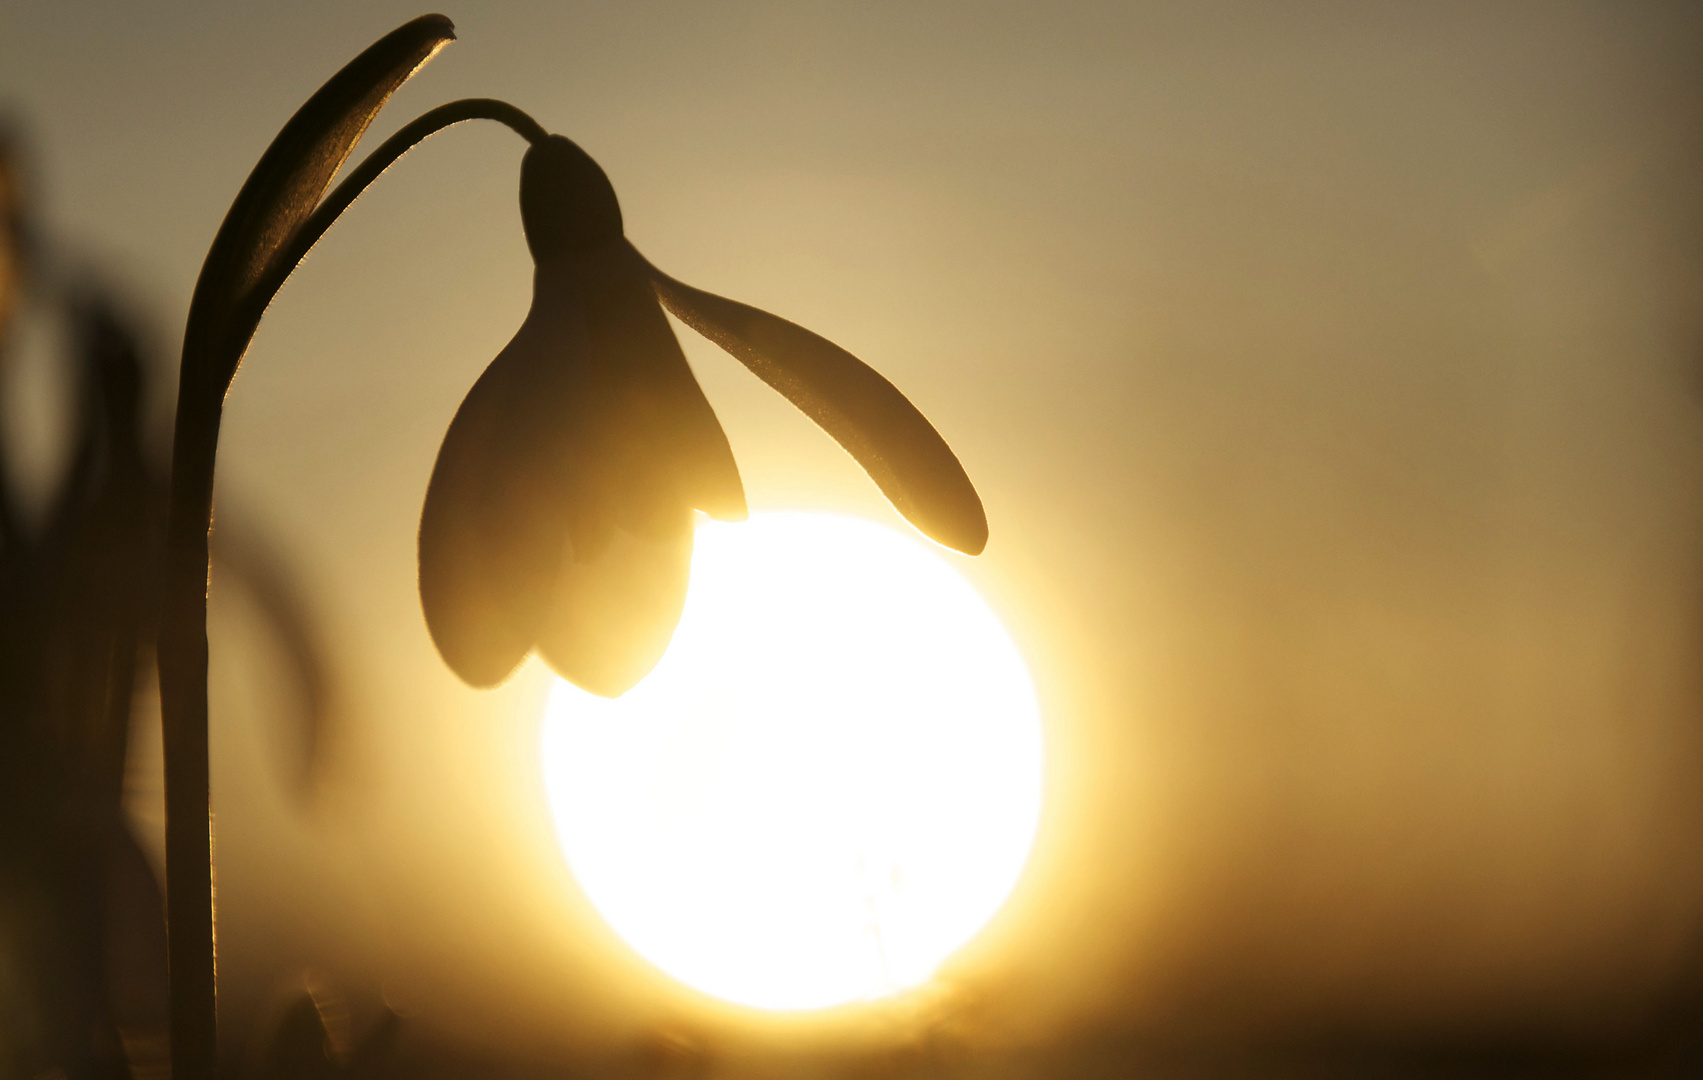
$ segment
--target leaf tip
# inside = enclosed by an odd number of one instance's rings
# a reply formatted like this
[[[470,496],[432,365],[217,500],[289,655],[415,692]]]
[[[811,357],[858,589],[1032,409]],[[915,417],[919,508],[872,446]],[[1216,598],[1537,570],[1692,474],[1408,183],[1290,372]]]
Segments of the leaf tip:
[[[437,12],[420,16],[413,21],[413,25],[423,30],[429,30],[434,32],[433,36],[437,36],[445,42],[456,40],[455,23],[448,17]]]

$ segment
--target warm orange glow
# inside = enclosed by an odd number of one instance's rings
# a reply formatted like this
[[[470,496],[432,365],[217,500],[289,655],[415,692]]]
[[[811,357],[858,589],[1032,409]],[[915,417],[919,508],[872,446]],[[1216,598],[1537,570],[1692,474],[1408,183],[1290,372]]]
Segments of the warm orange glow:
[[[1034,836],[1041,797],[1042,740],[1034,694],[1023,661],[993,613],[946,559],[923,543],[866,521],[816,514],[766,514],[740,525],[700,524],[686,611],[669,652],[652,674],[620,700],[601,700],[560,681],[550,699],[542,743],[546,782],[563,850],[590,900],[629,945],[668,974],[717,998],[770,1010],[807,1010],[874,998],[921,984],[997,910],[1016,881]]]

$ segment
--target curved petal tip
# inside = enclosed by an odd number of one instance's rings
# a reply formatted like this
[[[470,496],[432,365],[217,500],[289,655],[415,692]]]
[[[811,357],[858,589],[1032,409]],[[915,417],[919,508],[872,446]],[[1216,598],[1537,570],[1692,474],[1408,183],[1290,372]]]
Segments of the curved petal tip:
[[[890,382],[846,350],[802,327],[756,308],[685,285],[645,263],[651,282],[664,308],[735,357],[817,423],[859,462],[897,510],[930,538],[966,554],[977,555],[985,548],[989,532],[981,499],[950,447],[917,408]]]

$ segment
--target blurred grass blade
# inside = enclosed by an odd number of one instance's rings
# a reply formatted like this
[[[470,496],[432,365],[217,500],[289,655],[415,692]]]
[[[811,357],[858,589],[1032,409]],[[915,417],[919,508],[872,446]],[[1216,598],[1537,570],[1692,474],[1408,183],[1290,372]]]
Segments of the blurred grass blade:
[[[988,530],[982,503],[959,461],[932,425],[889,381],[842,348],[804,328],[756,308],[699,290],[668,277],[653,267],[649,270],[659,299],[671,313],[734,356],[816,422],[858,461],[899,512],[927,535],[945,545],[974,556],[985,547]]]
[[[286,558],[258,531],[246,525],[244,517],[221,507],[210,543],[216,574],[228,574],[254,605],[279,648],[289,691],[281,695],[292,704],[282,742],[288,748],[282,776],[299,806],[306,806],[316,791],[328,739],[331,716],[331,662],[321,629],[310,611],[304,592]]]
[[[261,1058],[257,1072],[261,1080],[332,1080],[339,1074],[323,1017],[313,998],[304,993],[294,999],[282,1014]]]
[[[202,270],[191,306],[189,325],[201,363],[213,362],[225,382],[231,377],[253,327],[233,318],[238,311],[255,307],[252,292],[317,205],[335,174],[391,94],[454,36],[453,23],[442,15],[426,15],[412,20],[375,42],[323,85],[284,126],[253,169],[223,221]]]

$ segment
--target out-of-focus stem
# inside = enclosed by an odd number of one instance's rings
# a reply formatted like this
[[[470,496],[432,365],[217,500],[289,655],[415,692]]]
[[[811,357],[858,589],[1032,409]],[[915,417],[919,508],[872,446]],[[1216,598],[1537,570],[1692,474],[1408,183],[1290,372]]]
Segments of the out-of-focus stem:
[[[502,122],[534,144],[547,136],[543,128],[519,108],[494,99],[469,99],[434,108],[401,129],[360,164],[315,210],[220,332],[206,332],[220,321],[192,318],[185,336],[175,425],[164,584],[158,646],[166,785],[166,881],[171,1001],[171,1051],[173,1080],[213,1080],[216,1066],[216,964],[213,820],[211,815],[208,737],[208,645],[206,629],[209,551],[217,443],[228,382],[273,296],[315,243],[355,198],[401,155],[433,133],[465,120],[486,119]]]

